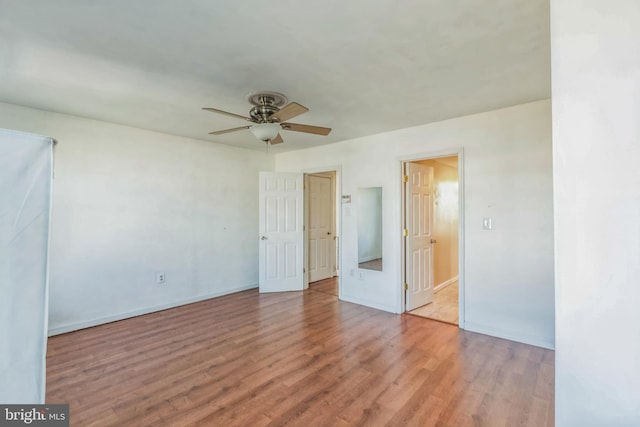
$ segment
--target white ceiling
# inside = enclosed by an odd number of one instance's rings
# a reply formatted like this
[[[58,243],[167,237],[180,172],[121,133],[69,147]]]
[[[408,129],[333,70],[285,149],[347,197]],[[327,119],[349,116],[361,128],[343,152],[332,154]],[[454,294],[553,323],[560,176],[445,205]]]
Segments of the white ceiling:
[[[329,137],[283,132],[285,143],[272,148],[276,152],[313,146],[393,130],[550,97],[549,0],[378,0],[374,1],[242,0],[112,0],[106,1],[66,0],[0,0],[0,101],[86,117],[242,147],[264,150],[263,144],[246,131],[216,137],[206,134],[210,131],[245,125],[244,121],[200,110],[207,106],[247,115],[250,107],[245,98],[248,93],[260,90],[279,91],[311,110],[290,121],[334,128]]]

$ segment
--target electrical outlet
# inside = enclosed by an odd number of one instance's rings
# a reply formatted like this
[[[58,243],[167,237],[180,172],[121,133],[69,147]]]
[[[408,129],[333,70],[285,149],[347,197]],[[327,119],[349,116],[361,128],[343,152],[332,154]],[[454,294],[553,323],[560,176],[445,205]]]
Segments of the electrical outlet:
[[[166,277],[164,272],[158,272],[157,275],[157,282],[158,284],[162,284],[165,283]]]
[[[366,274],[362,271],[359,271],[358,276],[359,280],[364,280],[364,275]]]

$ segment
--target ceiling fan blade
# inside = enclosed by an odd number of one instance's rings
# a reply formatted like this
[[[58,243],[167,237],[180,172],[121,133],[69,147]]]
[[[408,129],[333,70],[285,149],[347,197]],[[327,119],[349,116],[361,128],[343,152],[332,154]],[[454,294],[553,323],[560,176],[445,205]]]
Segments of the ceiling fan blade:
[[[332,129],[330,128],[315,126],[301,124],[291,123],[280,123],[283,129],[292,131],[308,133],[325,136],[329,134]]]
[[[276,137],[269,142],[273,145],[278,144],[284,142],[280,134],[278,133]]]
[[[204,110],[221,114],[233,117],[238,118],[243,120],[252,121],[251,118],[233,113],[213,108],[206,107],[202,108]]]
[[[252,126],[243,126],[241,127],[240,127],[228,129],[217,131],[209,132],[209,134],[214,135],[220,135],[224,134],[238,131],[248,129]]]
[[[295,102],[291,102],[280,110],[273,114],[269,116],[269,120],[275,119],[279,122],[283,122],[289,119],[297,116],[309,111],[307,108]]]

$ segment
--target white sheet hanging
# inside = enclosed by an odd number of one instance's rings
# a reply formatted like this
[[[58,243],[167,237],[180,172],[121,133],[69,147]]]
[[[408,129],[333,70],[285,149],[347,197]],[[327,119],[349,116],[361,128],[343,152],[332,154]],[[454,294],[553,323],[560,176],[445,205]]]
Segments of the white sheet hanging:
[[[15,403],[32,404],[44,403],[45,393],[45,366],[47,335],[48,299],[48,257],[52,180],[52,158],[53,138],[0,129],[0,403],[5,404]]]

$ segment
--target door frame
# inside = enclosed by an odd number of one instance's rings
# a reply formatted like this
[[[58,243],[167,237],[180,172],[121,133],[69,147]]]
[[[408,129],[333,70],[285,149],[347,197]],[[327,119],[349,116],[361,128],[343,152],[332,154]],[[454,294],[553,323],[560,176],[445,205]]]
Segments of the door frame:
[[[397,173],[399,185],[399,193],[400,219],[399,230],[403,230],[405,217],[405,192],[403,179],[404,173],[404,164],[408,162],[413,162],[453,156],[458,156],[458,274],[458,282],[459,296],[458,306],[459,328],[465,329],[465,281],[466,277],[465,270],[465,219],[464,215],[465,211],[464,176],[464,151],[462,147],[461,148],[425,152],[397,158]],[[404,284],[406,280],[406,248],[403,233],[399,231],[400,240],[400,261],[399,265],[400,285],[398,288],[399,299],[402,313],[406,312],[406,305]]]
[[[304,181],[304,201],[305,217],[304,215],[305,248],[309,248],[311,228],[307,227],[310,221],[311,205],[311,198],[309,197],[310,185],[310,181],[312,177],[324,178],[330,180],[330,202],[331,218],[330,231],[333,237],[334,242],[334,246],[331,252],[330,266],[332,274],[335,272],[337,277],[337,243],[336,216],[336,182],[335,171],[325,171],[327,172],[303,173]],[[308,273],[305,280],[309,283],[311,270],[309,268],[310,260],[307,253],[304,257],[305,263],[305,273],[308,268]]]
[[[308,289],[309,283],[308,260],[308,231],[309,211],[308,206],[309,200],[306,185],[306,175],[319,174],[331,172],[335,173],[333,185],[334,197],[333,205],[334,207],[334,229],[336,244],[336,275],[338,283],[338,298],[342,299],[341,273],[342,257],[342,209],[341,196],[342,192],[341,165],[332,165],[324,167],[317,167],[306,169],[300,171],[305,178],[304,203],[304,263],[305,267],[304,282],[304,289]]]

